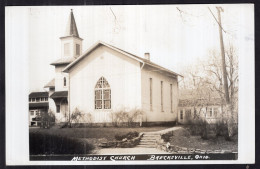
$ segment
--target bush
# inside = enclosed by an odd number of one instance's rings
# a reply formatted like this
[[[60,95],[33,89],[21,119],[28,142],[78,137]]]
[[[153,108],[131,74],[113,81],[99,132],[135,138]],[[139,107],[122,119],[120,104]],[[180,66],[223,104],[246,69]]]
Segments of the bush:
[[[122,135],[116,134],[115,137],[116,140],[120,141],[126,138],[128,139],[126,140],[130,140],[136,137],[138,137],[139,133],[135,131],[134,132],[130,132],[124,135]]]
[[[94,149],[94,145],[87,143],[89,142],[83,142],[76,139],[66,137],[62,137],[57,135],[44,134],[40,133],[30,133],[29,136],[29,147],[30,155],[47,154],[86,154],[90,153],[90,151]]]
[[[50,110],[47,112],[41,112],[39,116],[37,116],[38,120],[41,121],[41,127],[44,128],[50,128],[53,124],[54,126],[55,120],[55,116],[52,110],[48,109]]]
[[[145,113],[140,109],[135,108],[130,110],[123,109],[116,111],[112,113],[111,112],[112,125],[116,127],[121,126],[125,124],[129,127],[133,126],[137,123],[139,119]]]
[[[164,141],[165,142],[169,142],[171,137],[172,137],[172,133],[170,132],[167,133],[162,135],[161,137]]]

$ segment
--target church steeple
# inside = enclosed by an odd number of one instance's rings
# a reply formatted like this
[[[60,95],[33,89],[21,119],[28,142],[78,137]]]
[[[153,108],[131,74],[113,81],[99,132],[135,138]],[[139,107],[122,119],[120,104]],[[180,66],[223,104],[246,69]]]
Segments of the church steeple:
[[[69,19],[67,24],[66,31],[64,36],[59,39],[61,39],[62,49],[62,58],[67,57],[73,57],[75,58],[82,54],[82,41],[83,39],[79,37],[79,34],[77,29],[76,22],[74,16],[72,8],[69,17]]]
[[[66,33],[65,31],[65,36],[74,36],[79,37],[79,36],[75,20],[72,8],[70,14],[69,19],[67,24]]]

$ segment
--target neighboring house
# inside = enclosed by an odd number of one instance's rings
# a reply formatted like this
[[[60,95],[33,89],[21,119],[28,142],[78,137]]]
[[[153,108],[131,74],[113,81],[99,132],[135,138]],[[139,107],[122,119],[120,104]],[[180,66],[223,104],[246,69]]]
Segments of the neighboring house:
[[[40,124],[40,123],[37,117],[38,115],[38,118],[41,113],[47,113],[49,108],[48,97],[48,92],[33,92],[29,94],[29,126],[39,126]]]
[[[199,119],[203,119],[207,121],[209,123],[215,123],[219,120],[221,120],[222,114],[222,102],[220,98],[212,98],[211,100],[201,99],[195,99],[197,98],[191,99],[192,98],[188,99],[185,99],[179,100],[178,117],[178,123],[183,124],[187,124],[193,122],[194,122]]]
[[[62,54],[61,58],[52,63],[55,67],[56,77],[44,87],[50,88],[50,96],[55,104],[55,107],[49,107],[55,111],[56,120],[59,122],[67,121],[76,108],[85,114],[90,113],[93,123],[111,123],[111,113],[124,108],[131,109],[140,108],[146,113],[142,116],[142,122],[161,123],[168,122],[173,123],[177,121],[178,101],[178,78],[179,74],[162,67],[150,61],[150,57],[149,52],[145,54],[144,58],[135,55],[103,42],[98,42],[82,54],[82,38],[80,38],[78,33],[75,20],[72,11],[71,11],[68,25],[65,36],[61,38]],[[79,122],[82,123],[86,122],[86,118],[82,117]]]

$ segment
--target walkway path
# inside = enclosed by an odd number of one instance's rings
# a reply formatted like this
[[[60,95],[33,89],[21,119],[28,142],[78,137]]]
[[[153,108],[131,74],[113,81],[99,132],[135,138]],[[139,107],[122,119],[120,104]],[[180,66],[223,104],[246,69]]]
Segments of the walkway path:
[[[152,132],[143,132],[146,133],[153,133],[160,134],[164,134],[168,132],[178,130],[182,128],[183,127],[170,127],[172,128],[168,128],[163,130]]]
[[[95,150],[97,151],[93,152],[93,154],[106,155],[113,155],[126,154],[124,155],[131,154],[168,154],[170,153],[154,148],[147,148],[135,147],[133,148],[104,148],[99,150]]]
[[[162,150],[161,150],[154,148],[139,147],[135,147],[133,148],[105,148],[97,150],[94,150],[96,151],[92,153],[95,154],[106,155],[125,154],[169,154],[169,153]],[[164,134],[168,132],[173,131],[180,129],[182,128],[180,127],[172,127],[170,128],[154,132],[143,132],[145,133],[149,133]]]

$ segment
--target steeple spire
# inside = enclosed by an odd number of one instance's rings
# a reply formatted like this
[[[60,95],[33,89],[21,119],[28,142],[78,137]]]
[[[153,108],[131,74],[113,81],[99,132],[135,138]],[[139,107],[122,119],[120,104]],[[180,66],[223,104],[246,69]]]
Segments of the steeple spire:
[[[75,20],[73,12],[73,9],[71,9],[71,10],[67,26],[65,34],[65,38],[67,36],[75,36],[79,38],[79,36]]]

